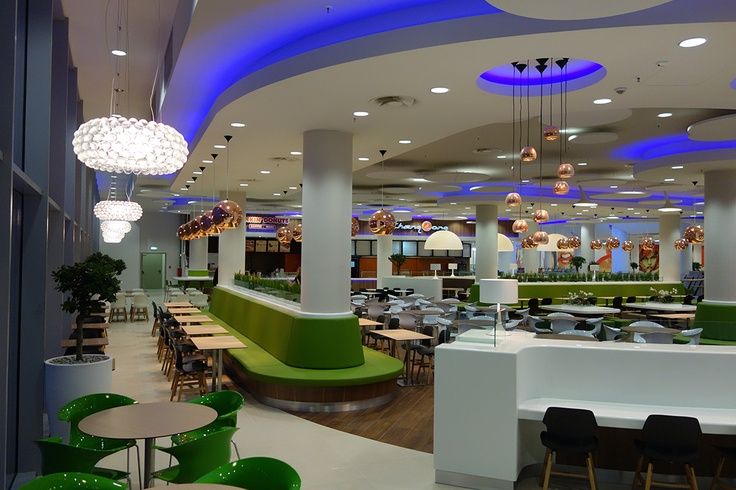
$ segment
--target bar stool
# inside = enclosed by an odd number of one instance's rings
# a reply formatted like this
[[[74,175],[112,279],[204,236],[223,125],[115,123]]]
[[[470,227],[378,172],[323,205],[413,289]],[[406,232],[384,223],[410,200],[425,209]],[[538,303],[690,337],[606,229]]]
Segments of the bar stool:
[[[541,443],[547,448],[544,460],[543,471],[540,477],[540,484],[544,490],[548,489],[551,475],[564,476],[588,480],[591,490],[597,490],[598,487],[593,460],[593,453],[597,450],[598,440],[595,435],[597,427],[597,422],[592,411],[588,410],[557,407],[549,407],[544,414],[543,422],[547,430],[540,433]],[[553,460],[558,453],[567,453],[584,455],[587,469],[586,473],[557,472],[552,470],[554,464]]]
[[[699,442],[702,434],[701,428],[697,419],[692,417],[688,417],[661,415],[650,415],[646,420],[642,429],[642,439],[634,441],[636,448],[641,455],[638,461],[632,488],[642,484],[645,490],[649,490],[653,486],[664,486],[672,488],[689,488],[693,490],[698,490],[696,478],[693,466],[698,457]],[[653,475],[655,462],[671,463],[683,465],[687,484],[678,484],[667,482],[654,482]],[[641,473],[645,460],[647,464],[646,478],[642,480]]]

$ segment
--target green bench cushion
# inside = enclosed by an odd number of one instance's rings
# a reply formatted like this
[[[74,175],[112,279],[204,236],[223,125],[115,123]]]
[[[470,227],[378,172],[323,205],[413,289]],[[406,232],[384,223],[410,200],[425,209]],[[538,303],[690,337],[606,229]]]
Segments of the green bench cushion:
[[[255,342],[278,361],[289,366],[310,369],[333,369],[353,367],[363,365],[365,358],[361,341],[361,333],[357,318],[353,315],[331,318],[299,317],[218,287],[213,290],[209,311],[235,330]]]
[[[359,366],[337,369],[308,369],[289,366],[280,361],[251,339],[242,334],[236,329],[210,312],[208,315],[247,345],[248,349],[232,349],[228,350],[229,355],[238,362],[249,376],[257,380],[264,382],[302,386],[347,386],[368,384],[395,379],[403,372],[403,363],[399,360],[368,348],[362,348],[365,362]]]
[[[705,344],[704,340],[708,339],[712,341],[727,341],[730,343],[713,345],[731,345],[730,342],[736,341],[736,305],[715,304],[705,303],[698,303],[692,328],[704,328],[701,337],[701,343]]]

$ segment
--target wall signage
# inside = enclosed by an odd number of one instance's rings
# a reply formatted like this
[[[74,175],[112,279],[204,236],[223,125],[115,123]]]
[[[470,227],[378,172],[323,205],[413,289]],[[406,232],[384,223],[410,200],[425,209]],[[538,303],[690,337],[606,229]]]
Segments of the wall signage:
[[[449,230],[448,226],[440,226],[434,225],[429,221],[424,221],[419,224],[415,224],[411,223],[406,224],[402,222],[398,222],[395,229],[400,230],[415,231],[419,234],[425,233],[429,233],[441,230]]]
[[[245,219],[247,227],[247,231],[274,231],[280,227],[289,225],[289,219],[287,218],[272,216],[246,215]]]

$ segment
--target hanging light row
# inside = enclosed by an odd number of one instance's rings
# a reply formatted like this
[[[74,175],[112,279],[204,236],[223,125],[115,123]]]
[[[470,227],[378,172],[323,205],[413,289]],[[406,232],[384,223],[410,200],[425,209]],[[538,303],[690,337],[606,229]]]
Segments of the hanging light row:
[[[276,233],[278,242],[285,245],[290,243],[293,240],[300,243],[302,242],[302,226],[301,221],[295,225],[293,229],[288,226],[284,226],[279,228]]]
[[[219,235],[223,231],[237,228],[241,224],[243,217],[243,211],[239,204],[231,200],[226,199],[221,201],[211,210],[191,220],[178,228],[177,235],[181,240],[191,240]]]

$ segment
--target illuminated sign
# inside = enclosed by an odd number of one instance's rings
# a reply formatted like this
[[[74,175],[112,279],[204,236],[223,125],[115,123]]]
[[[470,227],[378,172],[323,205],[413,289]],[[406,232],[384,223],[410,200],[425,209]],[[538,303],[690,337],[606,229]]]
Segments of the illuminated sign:
[[[261,231],[271,230],[272,231],[280,227],[289,225],[289,218],[270,216],[246,215],[245,219],[247,226],[247,230],[252,231],[258,230]]]
[[[402,230],[415,231],[420,234],[423,233],[428,233],[441,230],[449,230],[448,226],[440,226],[434,225],[429,221],[424,221],[420,224],[405,224],[399,221],[396,225],[396,230]]]

